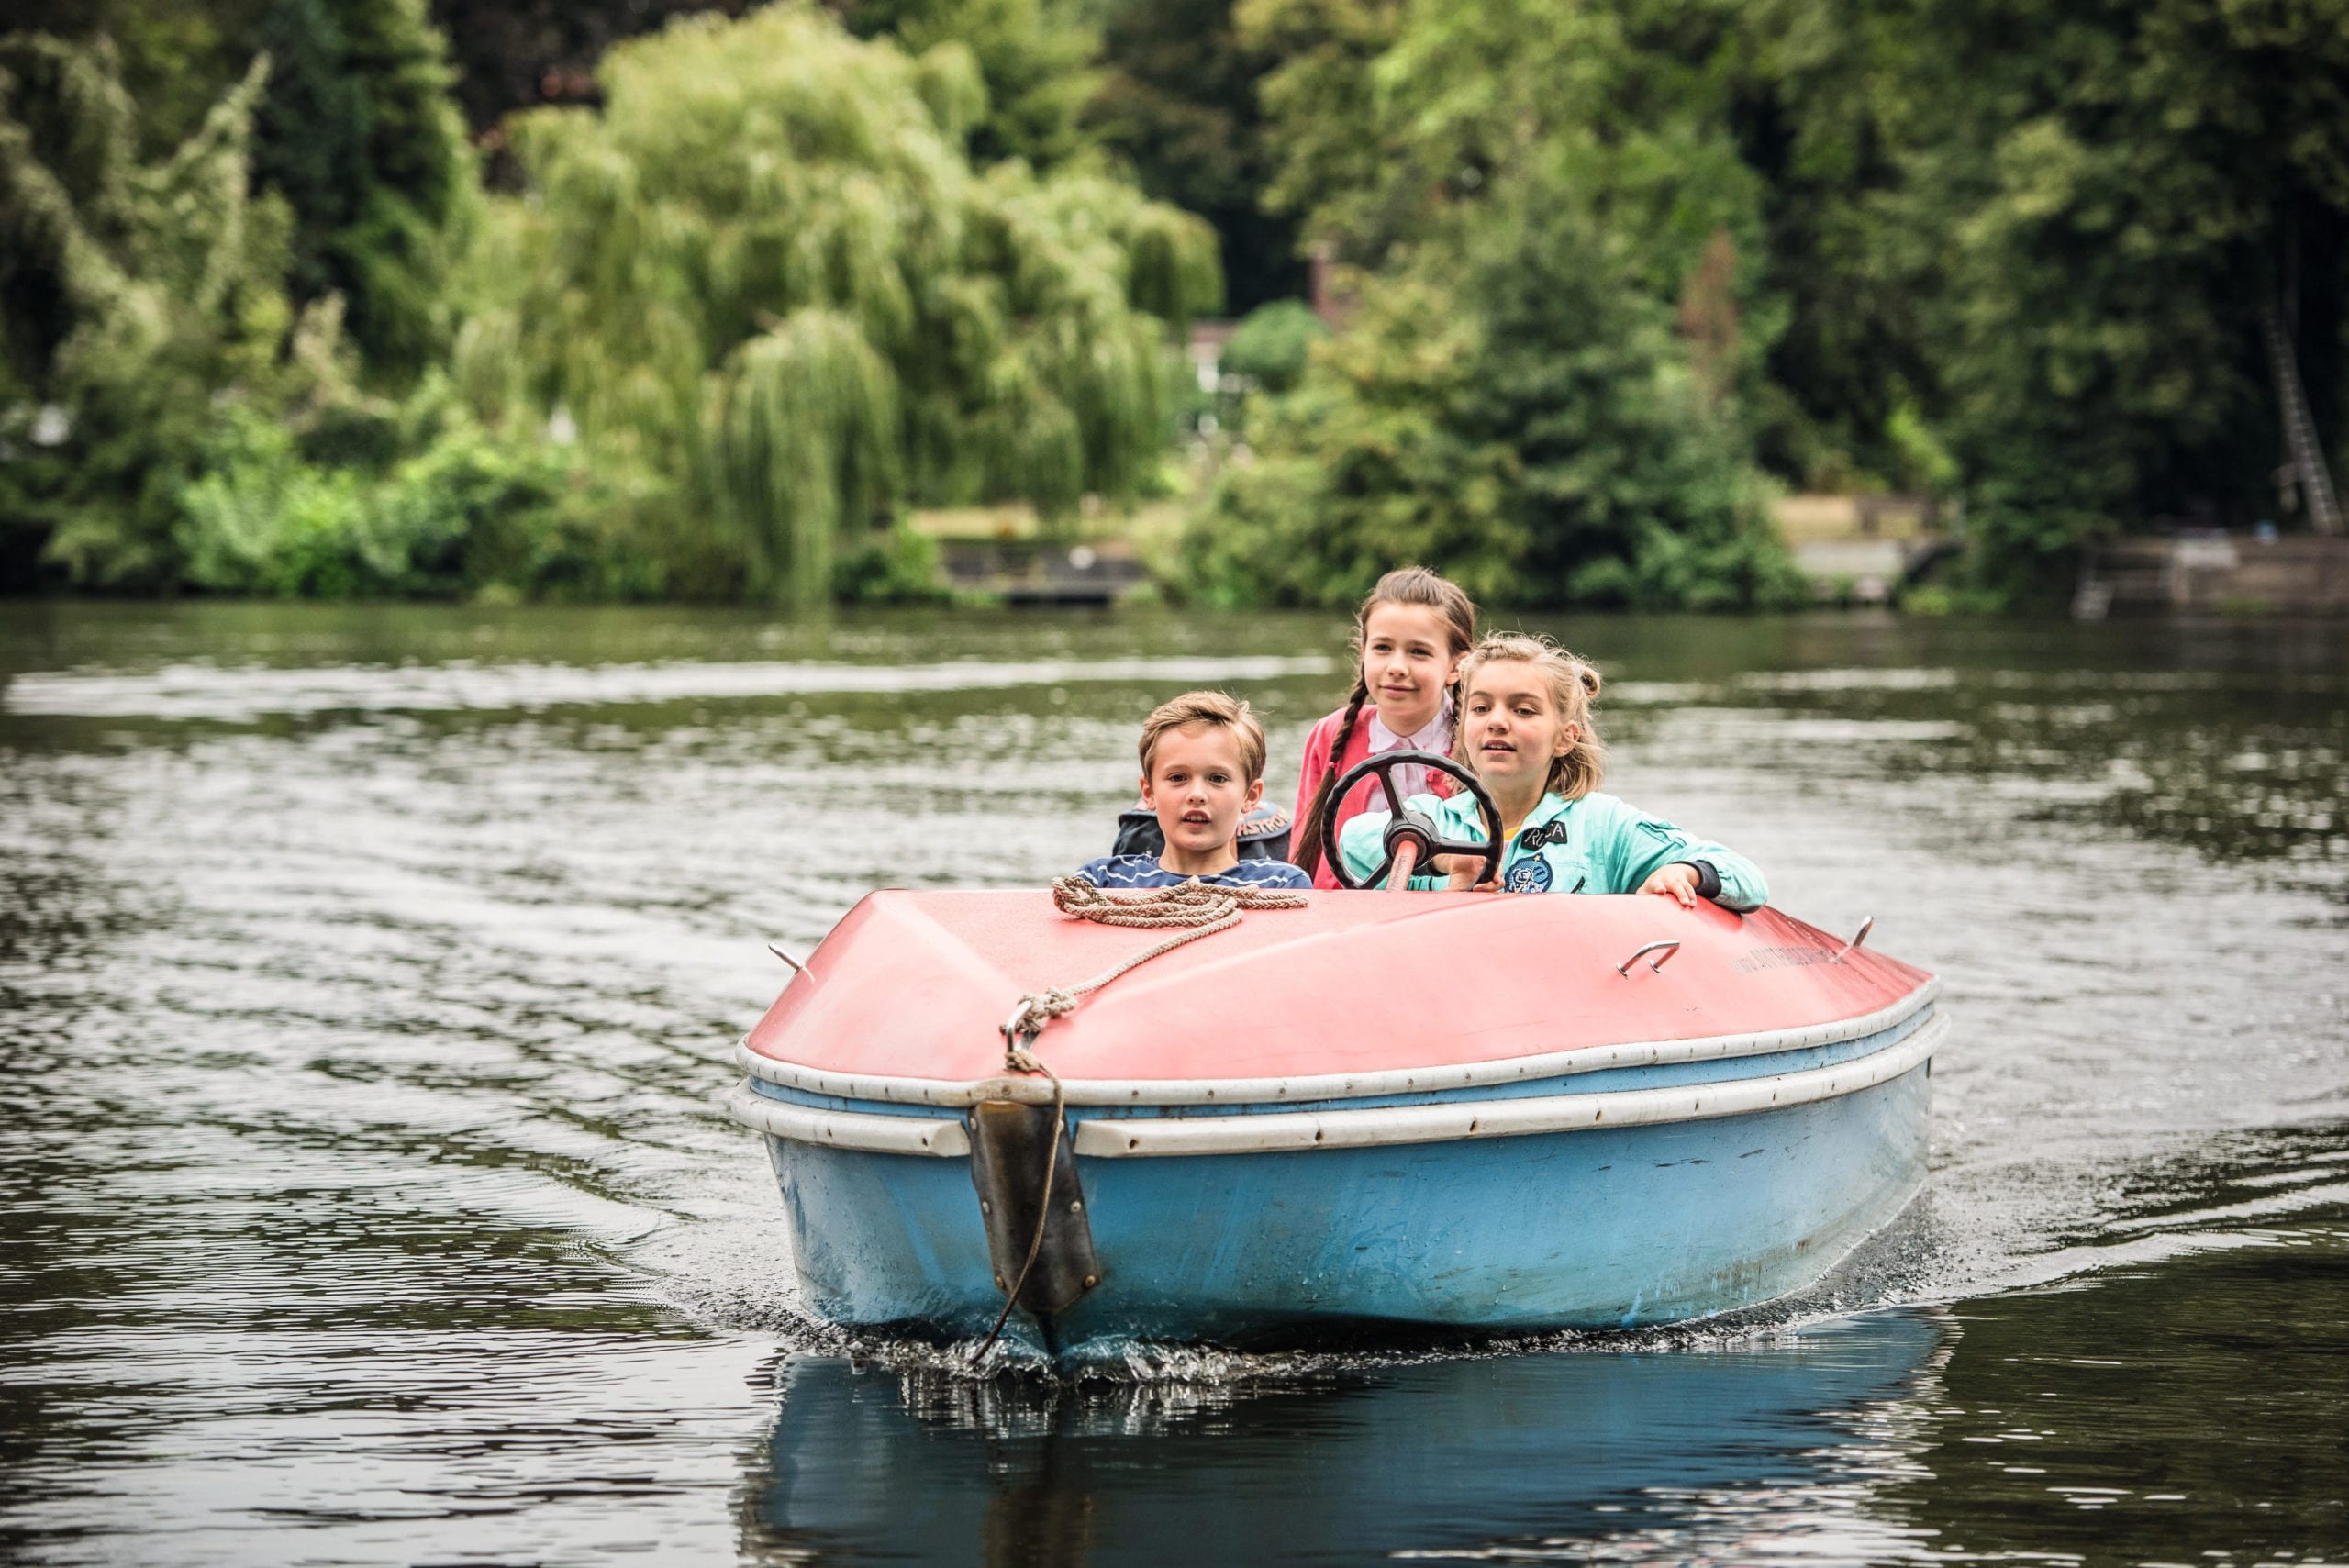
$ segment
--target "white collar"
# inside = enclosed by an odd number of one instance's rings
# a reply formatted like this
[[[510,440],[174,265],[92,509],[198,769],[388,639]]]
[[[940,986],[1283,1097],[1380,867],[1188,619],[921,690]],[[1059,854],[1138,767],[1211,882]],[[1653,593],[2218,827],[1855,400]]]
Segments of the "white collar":
[[[1374,707],[1370,724],[1368,753],[1374,755],[1398,749],[1406,749],[1448,754],[1451,740],[1453,705],[1448,691],[1441,701],[1438,712],[1421,729],[1408,736],[1397,736],[1385,723]]]

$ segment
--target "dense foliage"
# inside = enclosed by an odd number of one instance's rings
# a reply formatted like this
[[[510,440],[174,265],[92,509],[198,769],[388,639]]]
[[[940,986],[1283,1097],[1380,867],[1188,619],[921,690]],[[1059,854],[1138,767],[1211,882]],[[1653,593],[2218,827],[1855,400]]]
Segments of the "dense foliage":
[[[1017,158],[1041,168],[1068,161],[1085,145],[1079,119],[1094,83],[1089,65],[1097,46],[1096,33],[1071,9],[1071,0],[835,0],[835,7],[852,32],[861,38],[894,39],[907,53],[918,56],[946,46],[967,51],[985,90],[984,109],[965,127],[971,155],[984,162]]]
[[[157,160],[141,160],[133,108],[113,47],[18,35],[0,43],[0,569],[17,585],[55,573],[85,588],[152,592],[178,586],[308,595],[478,592],[500,587],[602,595],[629,585],[610,581],[611,551],[583,568],[574,539],[596,533],[608,500],[560,454],[495,441],[457,407],[441,375],[429,374],[395,400],[363,387],[340,290],[299,300],[299,217],[284,195],[252,184],[256,115],[267,94],[268,61],[257,60],[181,146]],[[392,223],[384,255],[396,261],[414,228]]]
[[[1303,293],[1306,277],[1294,216],[1269,209],[1263,197],[1274,166],[1258,88],[1277,61],[1244,41],[1231,0],[1118,0],[1105,8],[1098,81],[1087,109],[1087,121],[1108,148],[1126,161],[1147,194],[1207,217],[1219,234],[1231,308],[1238,314]]]
[[[1249,425],[1259,462],[1233,473],[1197,534],[1192,560],[1216,596],[1342,603],[1358,595],[1393,559],[1435,559],[1483,596],[1508,603],[1721,606],[1783,602],[1793,580],[1766,522],[1765,489],[1753,462],[1746,406],[1782,315],[1735,263],[1763,247],[1756,176],[1740,157],[1723,112],[1731,73],[1720,65],[1737,12],[1675,6],[1644,19],[1619,6],[1498,0],[1420,8],[1255,0],[1245,23],[1291,60],[1268,83],[1285,160],[1281,188],[1317,234],[1373,268],[1356,322],[1317,362],[1285,408]]]
[[[1718,607],[1791,602],[1799,590],[1765,522],[1764,485],[1674,338],[1671,314],[1639,288],[1639,269],[1564,186],[1543,182],[1483,214],[1464,238],[1371,286],[1350,329],[1321,351],[1298,388],[1250,429],[1262,456],[1229,475],[1214,517],[1193,535],[1193,573],[1218,598],[1336,604],[1355,596],[1395,560],[1437,560],[1475,596],[1500,604]]]
[[[812,596],[914,591],[925,547],[887,522],[908,505],[1027,499],[1052,517],[1153,480],[1171,436],[1172,339],[1227,279],[1244,326],[1225,348],[1224,464],[1182,548],[1190,590],[1227,602],[1344,602],[1396,559],[1431,558],[1504,602],[1731,606],[1779,603],[1789,583],[1765,519],[1773,488],[1929,492],[1964,517],[1973,599],[2023,606],[2060,591],[2084,539],[2176,524],[2310,526],[2311,459],[2349,460],[2349,0],[439,0],[454,69],[419,0],[18,0],[0,50],[0,588],[59,582],[117,590]],[[1308,248],[1341,262],[1332,335],[1299,304]]]
[[[2269,475],[2284,450],[2273,369],[2263,349],[2263,316],[2282,315],[2336,466],[2349,450],[2349,6],[2320,0],[2131,0],[2058,7],[2009,3],[1990,7],[1920,5],[1910,19],[1906,82],[1917,90],[1899,136],[1898,180],[1875,206],[1869,236],[1887,274],[1918,298],[1917,356],[1933,368],[1930,406],[1965,476],[1987,571],[1998,587],[2026,591],[2043,563],[2085,534],[2167,512],[2238,524],[2275,511]]]
[[[272,65],[256,118],[251,178],[284,197],[295,217],[292,286],[301,301],[338,292],[346,302],[351,332],[371,369],[396,380],[412,379],[444,350],[447,323],[445,276],[462,239],[467,204],[474,187],[471,154],[449,92],[450,75],[418,0],[273,0],[255,35]]]
[[[1224,346],[1219,367],[1223,373],[1241,379],[1254,389],[1279,395],[1294,390],[1305,375],[1314,346],[1330,338],[1330,328],[1302,301],[1280,300],[1263,306],[1241,319]]]
[[[1019,497],[1065,514],[1086,494],[1130,495],[1165,441],[1163,347],[1168,327],[1218,302],[1213,238],[1195,218],[1143,200],[1128,185],[1083,171],[1040,175],[1018,160],[974,170],[959,145],[963,128],[985,123],[986,94],[970,50],[949,41],[918,56],[849,38],[819,16],[778,6],[735,24],[688,23],[616,49],[605,64],[603,110],[538,109],[509,123],[534,198],[497,204],[458,364],[461,379],[493,420],[564,413],[589,448],[624,451],[654,472],[690,475],[723,534],[708,542],[718,559],[739,547],[755,594],[811,598],[829,589],[834,539],[896,499],[957,505]]]
[[[2339,0],[2161,0],[2060,6],[2023,0],[1986,6],[1924,0],[1668,4],[1653,0],[1243,0],[1242,37],[1281,61],[1262,87],[1277,164],[1267,195],[1373,276],[1371,293],[1440,278],[1456,328],[1486,344],[1515,306],[1461,281],[1460,260],[1489,220],[1546,187],[1567,196],[1634,291],[1675,312],[1677,328],[1620,369],[1627,390],[1677,374],[1695,380],[1720,443],[1797,486],[1934,490],[1967,506],[1975,580],[1997,598],[2021,603],[2065,580],[2068,553],[2083,538],[2175,518],[2242,527],[2299,499],[2271,482],[2283,446],[2278,358],[2290,360],[2333,464],[2349,450],[2349,6]],[[1300,395],[1317,409],[1345,395],[1350,356],[1333,353]],[[1238,528],[1262,480],[1241,478],[1209,533]],[[1260,442],[1269,468],[1319,450],[1303,435]],[[1245,593],[1253,558],[1241,551],[1221,590]],[[1358,573],[1336,573],[1324,597],[1352,593]],[[1327,416],[1273,428],[1325,432]]]
[[[416,20],[406,0],[282,0],[268,14],[295,57],[343,50],[344,67],[290,77],[320,134],[266,151],[273,59],[258,60],[188,143],[155,167],[138,164],[130,108],[111,44],[12,39],[0,136],[9,284],[0,503],[17,582],[47,569],[87,586],[302,593],[658,593],[813,599],[833,590],[894,594],[908,587],[920,547],[887,528],[896,505],[1023,498],[1061,515],[1088,494],[1125,495],[1154,469],[1166,435],[1167,333],[1219,298],[1212,234],[1092,167],[1039,173],[1021,159],[974,166],[966,145],[990,121],[987,85],[973,51],[951,40],[913,58],[890,41],[858,42],[819,12],[777,6],[737,24],[698,19],[616,50],[603,66],[603,107],[534,110],[507,128],[531,190],[509,199],[440,179],[451,110],[413,50],[375,47],[356,27],[369,16]],[[388,147],[371,135],[420,104],[430,112]],[[424,280],[462,244],[462,266]]]

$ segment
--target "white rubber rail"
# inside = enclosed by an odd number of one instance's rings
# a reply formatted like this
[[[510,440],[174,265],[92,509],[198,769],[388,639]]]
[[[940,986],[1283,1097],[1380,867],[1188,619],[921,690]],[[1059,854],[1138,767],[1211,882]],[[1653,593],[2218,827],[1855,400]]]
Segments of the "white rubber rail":
[[[1308,1112],[1277,1112],[1186,1118],[1099,1118],[1080,1121],[1074,1129],[1074,1151],[1090,1158],[1149,1158],[1293,1151],[1488,1139],[1714,1119],[1801,1106],[1854,1094],[1899,1077],[1928,1060],[1949,1030],[1947,1015],[1938,1015],[1898,1043],[1852,1062],[1782,1073],[1698,1085],[1495,1100]],[[970,1151],[967,1132],[959,1119],[828,1110],[788,1105],[760,1095],[746,1082],[729,1095],[725,1107],[736,1121],[785,1140],[877,1153],[963,1157]]]
[[[1073,1147],[1078,1155],[1103,1158],[1190,1156],[1293,1151],[1449,1141],[1600,1129],[1720,1118],[1800,1106],[1854,1094],[1899,1077],[1928,1059],[1947,1029],[1947,1018],[1939,1016],[1898,1044],[1849,1062],[1790,1073],[1701,1085],[1514,1099],[1311,1112],[1284,1112],[1197,1118],[1097,1118],[1077,1123]]]
[[[723,1106],[733,1119],[759,1131],[793,1141],[880,1153],[965,1157],[971,1150],[967,1132],[961,1120],[920,1116],[894,1116],[821,1109],[788,1104],[759,1094],[745,1081],[728,1095]]]

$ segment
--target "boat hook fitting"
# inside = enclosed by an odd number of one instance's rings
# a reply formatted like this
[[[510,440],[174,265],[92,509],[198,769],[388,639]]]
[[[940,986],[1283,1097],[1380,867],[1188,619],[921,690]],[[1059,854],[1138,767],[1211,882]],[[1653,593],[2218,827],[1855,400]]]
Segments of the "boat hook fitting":
[[[1640,948],[1616,968],[1619,974],[1628,977],[1629,969],[1642,957],[1652,952],[1661,952],[1650,962],[1651,973],[1659,973],[1664,964],[1671,959],[1683,945],[1680,940],[1660,940],[1647,943]]]
[[[1873,915],[1865,917],[1855,934],[1843,948],[1834,955],[1834,962],[1841,962],[1852,952],[1857,950],[1865,943],[1874,925]]]

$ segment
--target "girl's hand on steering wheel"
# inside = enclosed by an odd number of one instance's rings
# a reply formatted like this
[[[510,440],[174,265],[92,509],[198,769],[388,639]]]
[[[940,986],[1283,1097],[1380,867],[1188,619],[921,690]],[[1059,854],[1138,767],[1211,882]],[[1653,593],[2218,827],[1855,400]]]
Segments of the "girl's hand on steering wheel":
[[[1676,862],[1661,868],[1650,875],[1637,890],[1642,894],[1654,894],[1673,897],[1685,908],[1693,908],[1697,899],[1697,890],[1700,884],[1698,871],[1687,863]]]

